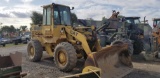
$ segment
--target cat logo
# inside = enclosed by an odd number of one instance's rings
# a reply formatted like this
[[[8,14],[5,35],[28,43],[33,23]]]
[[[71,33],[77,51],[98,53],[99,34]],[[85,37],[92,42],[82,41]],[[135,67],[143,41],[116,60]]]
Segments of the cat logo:
[[[71,29],[70,33],[75,36],[79,35],[78,34],[78,33],[72,30]]]

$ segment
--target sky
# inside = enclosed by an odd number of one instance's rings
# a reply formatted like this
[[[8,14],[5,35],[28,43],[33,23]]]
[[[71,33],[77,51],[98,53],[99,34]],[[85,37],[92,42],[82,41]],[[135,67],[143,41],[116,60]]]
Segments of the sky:
[[[20,27],[22,25],[28,25],[26,26],[30,27],[31,20],[30,18],[32,11],[36,11],[42,13],[42,8],[41,6],[53,3],[53,2],[55,3],[67,5],[75,8],[72,12],[76,13],[79,19],[93,18],[95,20],[102,20],[102,16],[103,17],[109,18],[111,16],[112,12],[112,10],[116,10],[120,12],[120,15],[129,16],[137,16],[141,17],[141,20],[143,20],[143,17],[146,16],[146,19],[149,20],[149,24],[152,25],[152,18],[156,18],[160,17],[160,8],[159,3],[160,5],[160,0],[1,0],[0,5],[0,23],[3,23],[3,25],[12,25],[16,26],[16,28]]]

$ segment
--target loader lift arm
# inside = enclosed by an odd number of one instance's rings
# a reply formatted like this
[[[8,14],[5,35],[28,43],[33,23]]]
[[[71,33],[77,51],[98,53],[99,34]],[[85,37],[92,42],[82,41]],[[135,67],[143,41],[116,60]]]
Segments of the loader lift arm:
[[[72,29],[65,27],[65,30],[68,35],[69,33],[69,36],[71,36],[78,40],[81,44],[83,48],[87,55],[88,55],[92,52],[87,41],[86,37],[82,34],[76,31],[75,31]],[[69,40],[71,40],[70,38]]]

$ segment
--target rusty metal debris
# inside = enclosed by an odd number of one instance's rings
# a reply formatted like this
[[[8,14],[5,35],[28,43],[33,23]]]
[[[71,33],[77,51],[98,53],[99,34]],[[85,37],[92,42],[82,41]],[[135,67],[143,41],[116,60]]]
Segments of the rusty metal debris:
[[[10,55],[6,56],[1,56],[0,54],[0,78],[9,78],[10,77],[14,78],[18,78],[28,75],[26,73],[22,73],[22,66],[21,68],[22,60],[22,53],[18,52],[14,53],[15,54],[11,53]]]

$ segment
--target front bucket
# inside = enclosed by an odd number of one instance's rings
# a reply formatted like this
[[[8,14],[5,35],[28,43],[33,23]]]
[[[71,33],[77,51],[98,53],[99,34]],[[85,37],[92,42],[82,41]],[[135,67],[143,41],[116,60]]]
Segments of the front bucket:
[[[97,52],[90,54],[87,59],[85,63],[85,66],[93,66],[97,67],[101,69],[101,78],[120,78],[126,75],[131,72],[133,67],[130,54],[129,55],[128,46],[127,44],[117,45],[119,44],[115,45],[104,48],[101,50]]]

